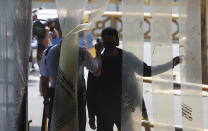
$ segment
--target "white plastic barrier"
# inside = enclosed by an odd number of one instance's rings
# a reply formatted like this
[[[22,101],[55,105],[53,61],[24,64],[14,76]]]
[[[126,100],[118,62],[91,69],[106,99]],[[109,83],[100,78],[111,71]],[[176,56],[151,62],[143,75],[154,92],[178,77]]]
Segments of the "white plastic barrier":
[[[201,18],[200,20],[201,13],[200,15],[201,5],[200,0],[181,0],[179,3],[179,35],[180,39],[179,41],[180,55],[184,55],[184,59],[181,65],[180,71],[181,85],[181,91],[182,101],[181,105],[182,111],[182,122],[183,130],[186,131],[191,131],[190,127],[193,130],[197,130],[199,128],[203,129],[203,124],[202,95],[202,91],[201,87],[202,81],[201,58]],[[195,85],[191,85],[187,86],[187,85],[182,83],[194,83],[199,85],[200,86]]]
[[[93,13],[91,16],[88,24],[80,24],[83,17],[86,6],[86,0],[57,0],[56,3],[59,19],[61,27],[63,34],[63,38],[60,57],[59,68],[58,76],[55,89],[55,94],[52,119],[51,128],[52,131],[63,131],[67,130],[78,131],[77,103],[77,91],[78,57],[78,32],[79,32],[89,27],[97,19],[102,16],[104,10],[109,0],[104,1],[102,0],[92,0],[92,5],[91,10]]]
[[[143,93],[142,89],[143,81],[141,77],[140,78],[136,77],[138,75],[143,76],[143,62],[142,64],[143,59],[144,33],[144,1],[142,0],[123,0],[123,51],[124,49],[123,58],[123,64],[122,95],[122,102],[121,125],[121,130],[124,131],[137,131],[141,130],[142,108],[142,103]]]
[[[151,54],[152,66],[157,66],[162,65],[167,63],[166,67],[167,71],[166,71],[164,67],[162,68],[152,68],[152,86],[153,116],[153,120],[155,124],[154,127],[154,131],[173,131],[175,130],[174,123],[174,109],[173,86],[173,75],[172,66],[173,68],[172,59],[173,58],[172,47],[172,0],[152,0],[150,4],[151,9],[151,17],[152,15],[151,24]],[[163,79],[168,81],[169,82],[157,81],[157,79],[158,79]],[[168,125],[162,125],[159,123],[165,123]],[[163,70],[166,72],[162,72]],[[160,72],[161,69],[161,73]]]

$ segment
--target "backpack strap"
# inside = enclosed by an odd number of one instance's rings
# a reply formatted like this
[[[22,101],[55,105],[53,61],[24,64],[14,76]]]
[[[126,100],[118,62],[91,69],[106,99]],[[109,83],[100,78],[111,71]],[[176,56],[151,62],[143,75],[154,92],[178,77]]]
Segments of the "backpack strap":
[[[45,58],[47,56],[49,51],[52,46],[50,46],[46,49]],[[45,65],[46,63],[46,58],[45,60]]]

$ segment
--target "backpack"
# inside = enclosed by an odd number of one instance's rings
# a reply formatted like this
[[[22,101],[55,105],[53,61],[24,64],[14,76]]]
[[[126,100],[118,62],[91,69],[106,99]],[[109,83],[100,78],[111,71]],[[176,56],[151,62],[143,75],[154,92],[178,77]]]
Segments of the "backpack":
[[[36,36],[38,40],[39,39],[43,39],[45,36],[45,28],[47,24],[47,21],[43,20],[38,20],[34,22],[33,25],[33,31],[32,32],[33,36]]]

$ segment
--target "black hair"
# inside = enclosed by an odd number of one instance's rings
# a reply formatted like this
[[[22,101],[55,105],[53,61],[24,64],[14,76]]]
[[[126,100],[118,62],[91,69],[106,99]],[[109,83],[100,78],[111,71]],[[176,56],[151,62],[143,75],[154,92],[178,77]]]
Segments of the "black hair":
[[[51,23],[55,22],[55,20],[53,19],[48,19],[47,22],[48,27]]]
[[[119,46],[119,38],[117,29],[116,29],[112,27],[106,27],[106,28],[102,30],[101,37],[106,36],[104,35],[108,35],[116,37],[118,40],[118,44],[117,42],[116,46]]]
[[[111,27],[107,27],[104,29],[103,30],[101,34],[102,38],[104,35],[111,35],[116,37],[117,39],[118,37],[118,32],[115,28]]]

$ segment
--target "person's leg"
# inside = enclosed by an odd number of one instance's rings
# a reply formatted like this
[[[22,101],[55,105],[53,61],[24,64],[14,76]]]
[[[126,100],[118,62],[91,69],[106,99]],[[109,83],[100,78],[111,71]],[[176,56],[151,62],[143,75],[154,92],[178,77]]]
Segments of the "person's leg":
[[[143,98],[142,100],[142,113],[143,119],[148,120],[148,116],[145,103]]]
[[[49,105],[49,115],[48,120],[49,118],[48,125],[48,131],[50,131],[50,128],[52,116],[52,111],[53,103],[53,99],[51,99]]]
[[[42,80],[40,76],[39,85],[39,90],[40,96],[43,96],[43,91],[42,84]]]
[[[80,89],[78,92],[78,113],[79,127],[79,131],[85,131],[86,127],[86,100],[85,93],[85,89]]]
[[[114,123],[112,120],[105,117],[107,115],[101,114],[100,113],[97,117],[97,131],[113,131],[113,127]]]
[[[118,129],[118,131],[121,131],[121,114],[119,113],[117,113],[115,117],[115,123]]]
[[[50,131],[51,122],[53,109],[53,102],[55,93],[55,89],[53,88],[49,88],[48,92],[49,91],[50,102],[49,100],[49,115],[48,119],[49,117],[48,126],[48,131]]]

